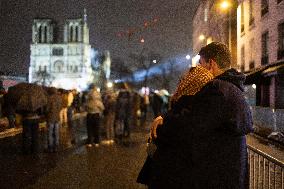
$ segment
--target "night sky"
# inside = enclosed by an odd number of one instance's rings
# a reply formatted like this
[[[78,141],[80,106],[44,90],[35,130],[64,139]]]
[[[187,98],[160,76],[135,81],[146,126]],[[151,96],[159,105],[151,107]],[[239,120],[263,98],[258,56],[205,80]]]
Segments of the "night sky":
[[[88,23],[90,30],[90,42],[93,47],[101,51],[106,50],[110,50],[112,58],[121,58],[127,62],[130,53],[139,53],[145,48],[144,52],[151,51],[159,54],[164,58],[168,58],[188,53],[191,49],[192,17],[200,0],[98,0],[15,0],[0,0],[0,33],[1,37],[0,44],[0,71],[5,72],[9,71],[18,74],[23,74],[28,72],[32,26],[32,22],[34,18],[50,18],[54,20],[61,26],[63,25],[65,20],[69,18],[83,18],[83,11],[86,7],[88,16]],[[129,40],[126,34],[128,30],[135,31]],[[146,40],[143,44],[139,42],[142,37]],[[145,22],[148,23],[147,27],[143,27]]]

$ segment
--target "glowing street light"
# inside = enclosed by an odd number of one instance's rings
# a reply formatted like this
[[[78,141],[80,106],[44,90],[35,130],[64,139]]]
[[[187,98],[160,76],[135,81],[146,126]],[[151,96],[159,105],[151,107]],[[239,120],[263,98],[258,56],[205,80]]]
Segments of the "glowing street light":
[[[205,37],[202,33],[199,37],[199,40],[202,41],[206,38]]]
[[[153,63],[156,64],[157,62],[157,60],[153,60]]]
[[[113,83],[111,82],[107,82],[107,86],[108,88],[112,88],[113,87]]]
[[[229,35],[228,39],[229,40],[228,42],[230,52],[231,50],[231,34],[232,36],[231,32],[232,33],[231,29],[232,31],[231,26],[231,8],[232,4],[227,0],[224,0],[224,1],[220,3],[220,5],[221,9],[225,10],[229,10]]]
[[[186,55],[186,59],[189,60],[191,58],[190,55]]]
[[[228,9],[231,5],[228,1],[223,1],[220,5],[220,7],[224,10]]]

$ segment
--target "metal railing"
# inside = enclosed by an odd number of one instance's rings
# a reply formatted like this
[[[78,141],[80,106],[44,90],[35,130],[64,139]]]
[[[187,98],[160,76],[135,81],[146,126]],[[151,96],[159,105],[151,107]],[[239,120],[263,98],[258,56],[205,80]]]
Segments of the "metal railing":
[[[250,189],[284,189],[284,184],[283,180],[284,176],[284,163],[269,155],[249,145],[248,146],[248,155],[250,175]]]

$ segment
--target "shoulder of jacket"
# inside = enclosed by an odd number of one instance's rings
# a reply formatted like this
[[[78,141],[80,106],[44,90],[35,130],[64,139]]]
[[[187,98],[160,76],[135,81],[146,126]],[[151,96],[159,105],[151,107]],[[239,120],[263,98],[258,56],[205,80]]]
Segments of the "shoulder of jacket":
[[[213,81],[212,79],[212,87],[216,90],[223,94],[225,96],[238,96],[244,93],[237,87],[237,86],[232,83],[231,82],[218,79],[214,79]]]
[[[226,81],[221,80],[217,79],[213,79],[213,80],[207,83],[201,90],[198,94],[203,95],[209,95],[216,94],[223,95],[230,90],[231,86],[233,86],[233,84]]]

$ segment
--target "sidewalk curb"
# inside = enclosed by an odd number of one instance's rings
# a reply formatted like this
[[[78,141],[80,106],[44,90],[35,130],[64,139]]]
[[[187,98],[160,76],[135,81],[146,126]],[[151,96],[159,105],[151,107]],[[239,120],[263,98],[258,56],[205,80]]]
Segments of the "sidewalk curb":
[[[18,128],[11,128],[6,130],[2,132],[0,132],[0,139],[6,138],[7,137],[11,137],[19,134],[22,133],[22,129],[23,131],[22,127]],[[45,128],[46,126],[46,122],[41,123],[39,125],[39,129]]]
[[[7,129],[2,132],[0,132],[0,139],[2,139],[8,137],[12,137],[21,133],[22,133],[22,129],[23,131],[22,127],[18,127],[20,128],[13,128]],[[74,115],[73,120],[78,119],[78,118],[86,116],[86,112],[81,112],[83,113],[78,113]],[[46,126],[46,122],[43,122],[39,124],[39,129],[45,128]]]
[[[14,136],[18,134],[22,133],[22,128],[9,128],[11,129],[6,129],[6,130],[0,133],[0,139],[8,137]]]

